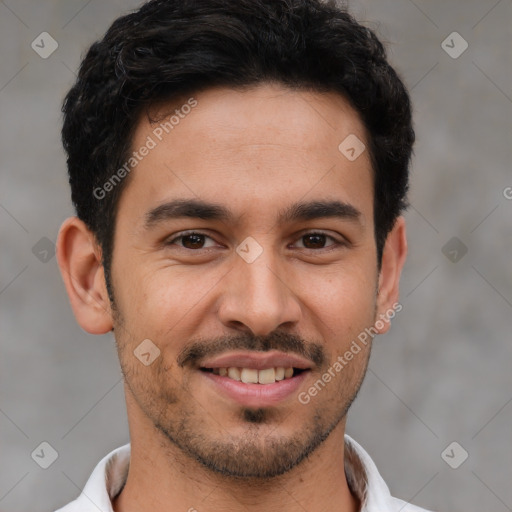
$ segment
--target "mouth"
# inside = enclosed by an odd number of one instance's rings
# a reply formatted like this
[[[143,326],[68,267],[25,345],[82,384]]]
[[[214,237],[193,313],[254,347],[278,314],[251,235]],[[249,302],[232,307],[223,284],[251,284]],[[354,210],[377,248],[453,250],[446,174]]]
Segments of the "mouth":
[[[297,355],[275,351],[265,352],[247,352],[237,351],[202,361],[197,369],[200,376],[204,376],[204,383],[207,387],[209,393],[213,393],[231,402],[248,407],[267,407],[281,405],[298,393],[306,380],[312,372],[313,366],[311,362]]]

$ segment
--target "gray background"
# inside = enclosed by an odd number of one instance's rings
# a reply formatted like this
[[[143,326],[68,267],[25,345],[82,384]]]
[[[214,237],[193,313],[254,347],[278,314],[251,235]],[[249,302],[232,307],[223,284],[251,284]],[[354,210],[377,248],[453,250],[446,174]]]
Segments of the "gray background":
[[[410,251],[402,282],[403,311],[396,316],[391,333],[377,338],[366,381],[349,415],[348,432],[368,450],[395,495],[432,509],[446,511],[512,511],[512,356],[511,331],[512,301],[512,203],[503,192],[512,185],[512,82],[512,1],[370,0],[349,3],[350,10],[390,45],[390,58],[411,90],[418,138],[412,172],[411,208],[407,214]],[[0,213],[2,244],[0,287],[1,326],[0,407],[1,454],[0,475],[0,512],[49,511],[77,497],[94,466],[107,452],[128,441],[123,391],[113,340],[109,335],[94,337],[83,332],[75,323],[48,239],[55,243],[60,223],[72,213],[64,157],[60,142],[60,102],[74,79],[79,60],[88,45],[103,34],[115,17],[140,3],[135,1],[65,0],[5,0],[0,3],[0,160],[1,164]],[[45,471],[30,456],[43,440],[55,447],[60,457]],[[58,49],[45,60],[31,48],[31,42],[45,30],[58,41]],[[451,58],[440,44],[455,30],[470,44],[459,58]],[[454,263],[441,250],[452,237],[458,237],[458,258],[462,242],[469,252]],[[460,444],[448,452],[451,464],[460,463],[465,449],[470,457],[457,469],[450,468],[440,454],[453,440]],[[458,50],[461,44],[448,38],[448,44]],[[44,263],[45,244],[50,246]]]

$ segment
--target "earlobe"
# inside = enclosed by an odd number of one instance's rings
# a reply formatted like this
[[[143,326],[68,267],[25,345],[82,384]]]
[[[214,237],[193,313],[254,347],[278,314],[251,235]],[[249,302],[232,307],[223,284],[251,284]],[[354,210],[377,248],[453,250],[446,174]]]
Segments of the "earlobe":
[[[381,268],[379,276],[377,303],[377,313],[376,320],[386,318],[390,318],[394,317],[397,310],[397,304],[401,306],[399,303],[399,284],[401,272],[407,256],[407,245],[405,220],[401,215],[396,221],[394,226],[388,236],[383,250]],[[387,332],[390,326],[390,321],[376,322],[376,327],[380,334]]]
[[[57,244],[57,259],[74,314],[80,326],[86,331],[92,334],[103,334],[112,330],[113,325],[110,304],[105,282],[104,271],[101,261],[101,251],[92,232],[88,229],[84,222],[76,217],[70,217],[62,225],[60,229]]]

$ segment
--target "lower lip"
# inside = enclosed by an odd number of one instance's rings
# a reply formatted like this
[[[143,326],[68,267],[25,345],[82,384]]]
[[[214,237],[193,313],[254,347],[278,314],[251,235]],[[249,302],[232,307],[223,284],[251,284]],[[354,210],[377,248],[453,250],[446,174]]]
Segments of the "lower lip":
[[[288,398],[296,392],[310,372],[308,369],[295,376],[270,384],[248,384],[223,376],[218,375],[208,372],[200,371],[200,373],[212,383],[217,390],[242,405],[254,407],[259,407],[276,405]]]

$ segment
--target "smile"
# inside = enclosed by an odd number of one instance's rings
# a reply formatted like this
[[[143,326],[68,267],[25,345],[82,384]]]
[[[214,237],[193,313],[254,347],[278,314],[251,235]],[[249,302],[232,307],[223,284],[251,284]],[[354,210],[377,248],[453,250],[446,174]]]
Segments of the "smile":
[[[247,384],[262,384],[266,385],[292,378],[304,371],[303,369],[288,367],[274,367],[262,369],[259,370],[254,368],[224,367],[220,368],[201,368],[202,371],[208,372],[237,381]]]

